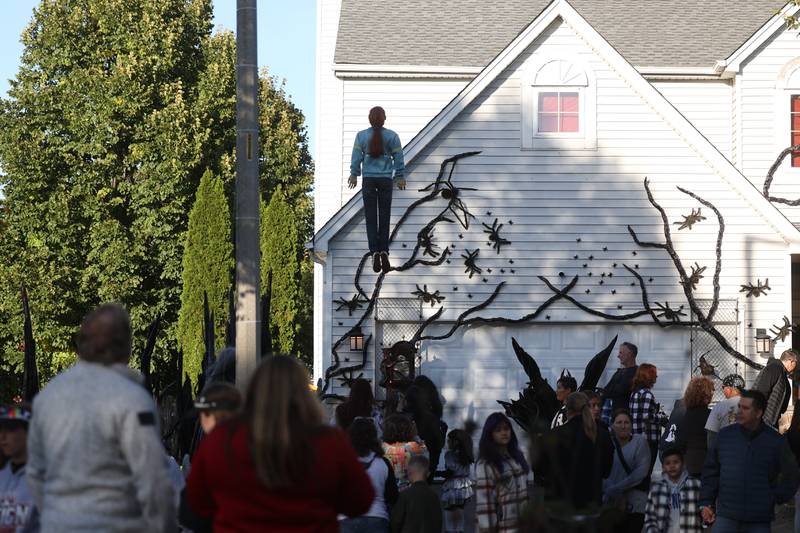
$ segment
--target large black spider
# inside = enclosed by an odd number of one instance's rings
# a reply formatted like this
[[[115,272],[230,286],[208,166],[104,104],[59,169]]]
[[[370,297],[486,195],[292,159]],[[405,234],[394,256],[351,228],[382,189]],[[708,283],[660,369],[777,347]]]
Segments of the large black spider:
[[[426,284],[421,290],[418,284],[416,286],[416,291],[411,293],[416,296],[420,299],[425,303],[430,303],[432,307],[442,302],[446,298],[441,295],[438,290],[432,293],[428,292]]]
[[[687,279],[682,283],[693,291],[697,289],[697,285],[702,278],[704,277],[703,274],[707,267],[700,267],[698,263],[696,262],[691,268],[691,273]]]
[[[350,300],[346,300],[343,298],[336,299],[334,303],[338,303],[339,305],[336,309],[337,312],[343,308],[348,308],[348,315],[351,316],[354,311],[362,308],[363,304],[368,303],[370,300],[363,299],[360,294],[355,294]]]
[[[356,379],[361,379],[365,376],[362,371],[358,376],[353,376],[354,371],[348,369],[347,371],[343,372],[339,378],[338,378],[340,382],[343,387],[351,388],[353,384]]]
[[[790,321],[785,315],[782,320],[783,320],[783,325],[773,325],[769,331],[776,336],[772,339],[775,341],[784,341],[794,328]]]
[[[701,208],[696,208],[698,209],[693,209],[689,215],[680,215],[683,217],[683,221],[679,222],[673,222],[673,225],[679,225],[678,230],[689,229],[691,230],[693,225],[697,223],[706,219],[706,217],[701,215]]]
[[[433,241],[433,228],[429,227],[422,230],[418,236],[418,243],[421,248],[423,248],[423,256],[428,255],[434,258],[438,257],[441,254],[437,251],[438,247]]]
[[[448,200],[448,208],[453,214],[464,229],[469,229],[469,225],[470,219],[475,218],[470,212],[459,196],[461,191],[474,191],[478,189],[463,187],[460,188],[453,185],[451,180],[452,176],[452,170],[446,181],[439,181],[432,183],[419,191],[425,191],[433,187],[438,188],[443,199]]]
[[[682,305],[677,309],[671,309],[667,301],[663,306],[660,302],[655,302],[655,304],[659,309],[656,316],[660,318],[664,318],[675,323],[680,322],[680,317],[684,317],[687,315],[682,310],[684,306]]]
[[[475,264],[475,260],[476,261],[479,254],[479,249],[472,251],[466,250],[467,255],[462,254],[461,257],[465,259],[464,263],[465,267],[465,273],[468,273],[470,279],[476,274],[482,274],[482,269]]]
[[[484,223],[482,223],[485,233],[489,235],[488,239],[492,244],[493,249],[499,254],[502,246],[511,244],[511,241],[501,237],[499,233],[503,226],[503,224],[498,224],[498,219],[495,217],[493,224],[490,226]]]
[[[763,284],[758,278],[756,286],[750,282],[745,285],[741,285],[740,292],[747,292],[746,297],[758,297],[762,295],[766,295],[767,291],[771,290],[769,284],[768,277]]]

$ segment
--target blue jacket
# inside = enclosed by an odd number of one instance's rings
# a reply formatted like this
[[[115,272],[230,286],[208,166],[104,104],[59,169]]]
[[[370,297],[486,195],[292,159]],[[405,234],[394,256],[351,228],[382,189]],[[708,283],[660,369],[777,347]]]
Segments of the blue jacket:
[[[351,157],[350,174],[357,177],[362,174],[367,177],[393,178],[402,178],[405,171],[402,145],[398,136],[394,131],[381,127],[381,132],[383,143],[383,154],[376,158],[368,154],[370,140],[373,132],[373,128],[368,128],[357,133]]]
[[[733,424],[720,430],[715,443],[708,452],[703,470],[700,506],[713,506],[716,500],[716,514],[732,520],[746,522],[771,522],[774,516],[774,506],[787,501],[793,497],[797,489],[798,469],[796,461],[785,438],[772,428],[762,423],[755,432],[748,432],[739,424]]]

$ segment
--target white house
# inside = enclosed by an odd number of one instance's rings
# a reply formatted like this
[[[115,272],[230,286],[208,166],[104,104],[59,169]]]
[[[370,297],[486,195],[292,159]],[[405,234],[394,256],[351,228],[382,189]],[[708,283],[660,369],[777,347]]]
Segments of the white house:
[[[497,400],[514,399],[527,380],[511,349],[512,336],[533,355],[552,384],[564,367],[581,377],[586,361],[617,335],[640,346],[639,362],[652,362],[660,368],[655,397],[670,406],[691,376],[698,374],[701,355],[721,376],[736,371],[750,379],[765,357],[756,353],[756,329],[768,330],[776,354],[793,345],[792,325],[800,321],[800,311],[791,294],[800,292],[800,207],[800,157],[787,156],[764,192],[768,170],[783,149],[800,142],[800,42],[783,18],[799,9],[776,0],[724,1],[543,0],[482,2],[478,0],[402,0],[388,10],[366,0],[322,0],[318,3],[316,203],[315,372],[329,394],[347,395],[346,380],[362,374],[378,386],[381,350],[400,340],[419,341],[418,370],[441,386],[451,427],[498,409]],[[396,130],[405,144],[408,190],[395,192],[391,216],[396,229],[390,252],[395,270],[378,278],[369,267],[359,270],[367,250],[360,194],[346,188],[352,140],[375,104],[387,109],[387,127]],[[357,325],[369,341],[365,352],[350,351],[348,336]],[[470,152],[479,153],[442,165],[450,157]],[[601,385],[618,365],[612,357]]]

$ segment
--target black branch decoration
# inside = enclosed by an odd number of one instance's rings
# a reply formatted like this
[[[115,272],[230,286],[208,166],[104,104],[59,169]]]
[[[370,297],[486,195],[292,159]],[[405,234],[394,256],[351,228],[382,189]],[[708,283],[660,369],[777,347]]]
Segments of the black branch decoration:
[[[649,185],[649,180],[645,177],[644,186],[649,203],[659,212],[662,222],[664,242],[642,241],[630,224],[627,228],[635,244],[643,248],[652,248],[662,250],[668,254],[677,273],[689,309],[695,319],[691,321],[680,321],[681,316],[686,316],[683,305],[677,308],[670,307],[668,303],[651,305],[644,278],[638,272],[638,264],[632,268],[626,264],[621,265],[637,280],[630,285],[635,286],[637,281],[641,291],[643,310],[623,315],[612,315],[592,309],[569,296],[563,297],[585,312],[611,320],[628,320],[649,314],[654,322],[661,327],[678,326],[697,326],[707,333],[732,357],[755,369],[761,369],[763,366],[744,355],[734,348],[716,327],[713,320],[719,305],[722,246],[725,228],[724,220],[719,210],[711,203],[692,192],[681,187],[676,187],[680,192],[690,197],[715,214],[718,222],[718,230],[715,249],[716,261],[712,280],[713,290],[712,304],[706,313],[701,309],[694,294],[706,268],[696,263],[688,274],[673,243],[671,225],[665,210],[654,198]],[[691,212],[695,217],[701,215],[699,210]],[[546,282],[551,291],[556,289],[551,284]],[[634,249],[631,254],[637,255]]]
[[[504,238],[500,234],[500,230],[504,227],[502,223],[498,224],[498,220],[496,217],[491,226],[484,223],[482,223],[483,227],[485,228],[483,232],[489,235],[488,238],[493,249],[499,254],[501,250],[502,246],[510,245],[512,242]]]
[[[362,298],[360,294],[355,294],[349,301],[343,298],[339,298],[333,302],[339,304],[335,311],[338,311],[344,308],[348,309],[348,316],[352,316],[353,312],[362,308],[364,304],[368,303],[368,300]]]
[[[478,257],[479,253],[479,249],[472,251],[465,249],[466,255],[462,254],[461,257],[464,258],[465,273],[468,273],[470,280],[474,275],[478,274],[478,275],[482,273],[482,269],[476,265],[476,261]]]
[[[433,307],[438,304],[445,300],[445,296],[442,296],[438,290],[432,293],[427,291],[427,285],[423,285],[422,290],[417,283],[416,290],[411,293],[424,303],[430,303],[431,307]]]
[[[434,201],[440,196],[448,202],[444,209],[417,233],[417,242],[408,260],[397,267],[393,267],[388,271],[407,271],[418,265],[437,266],[446,262],[451,250],[447,248],[434,260],[418,259],[421,247],[419,235],[430,233],[434,226],[441,222],[453,223],[446,215],[448,212],[453,213],[464,228],[468,230],[470,218],[474,218],[459,197],[461,191],[470,189],[456,187],[451,181],[457,163],[462,159],[477,155],[480,151],[461,153],[446,159],[441,163],[439,172],[434,182],[419,191],[428,193],[408,206],[395,225],[390,235],[389,244],[393,243],[402,227],[409,217],[418,207]],[[361,327],[372,312],[379,296],[386,273],[380,272],[374,282],[371,295],[368,297],[361,284],[361,277],[370,254],[366,252],[362,257],[356,272],[354,282],[357,293],[366,305],[360,317],[350,331],[335,341],[331,349],[332,364],[326,369],[322,385],[318,392],[322,399],[331,398],[343,399],[336,395],[328,394],[332,379],[342,375],[353,366],[342,366],[342,361],[338,354],[338,349],[344,341],[348,339],[354,330]],[[365,341],[364,361],[366,361],[366,349],[368,342]]]
[[[673,222],[673,225],[679,225],[678,230],[688,229],[691,230],[693,225],[706,219],[706,217],[701,214],[701,208],[696,208],[698,209],[693,209],[689,215],[683,215],[683,221],[677,222]]]
[[[767,291],[771,290],[768,278],[762,283],[759,278],[756,285],[754,285],[750,282],[741,286],[740,292],[745,292],[747,297],[759,297],[766,294]]]
[[[769,200],[770,202],[779,203],[791,206],[796,206],[800,205],[800,199],[791,200],[789,199],[779,197],[771,196],[769,191],[776,172],[781,165],[784,159],[792,152],[800,152],[800,145],[791,146],[780,152],[780,153],[769,169],[763,187],[763,196]]]

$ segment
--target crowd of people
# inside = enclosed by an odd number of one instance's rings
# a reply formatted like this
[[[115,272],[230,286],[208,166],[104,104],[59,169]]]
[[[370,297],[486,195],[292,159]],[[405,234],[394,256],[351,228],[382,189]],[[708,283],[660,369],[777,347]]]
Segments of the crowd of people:
[[[709,410],[715,384],[707,377],[693,378],[667,418],[653,391],[659,372],[653,364],[637,364],[637,346],[624,342],[619,351],[620,366],[603,390],[578,391],[576,380],[566,373],[556,383],[560,407],[546,433],[530,436],[530,449],[523,450],[510,419],[498,411],[484,421],[475,456],[472,434],[462,428],[449,430],[443,419],[443,399],[432,380],[420,375],[403,394],[391,393],[384,403],[376,400],[369,381],[355,379],[348,398],[329,416],[310,389],[307,371],[293,358],[273,355],[260,363],[244,395],[230,383],[210,383],[194,402],[204,436],[191,460],[181,468],[167,453],[161,440],[158,408],[128,364],[131,354],[130,318],[122,307],[107,303],[85,317],[77,337],[78,364],[56,376],[30,404],[0,408],[0,530],[18,533],[44,531],[196,531],[317,531],[417,533],[464,532],[473,505],[475,532],[553,531],[697,532],[709,525],[716,531],[769,531],[775,505],[798,495],[797,422],[785,437],[776,429],[791,392],[787,377],[796,367],[797,355],[789,350],[769,363],[748,390],[742,377],[732,374],[721,381],[725,398]],[[662,475],[653,480],[652,472],[659,459]]]

